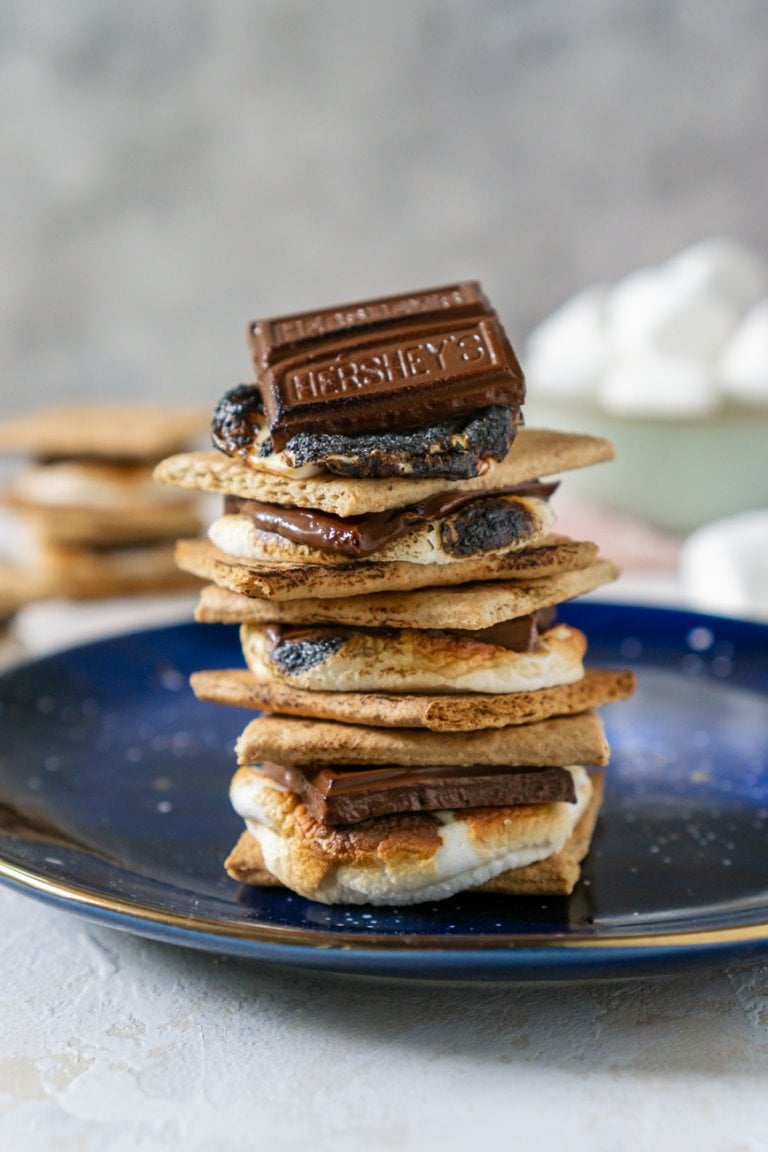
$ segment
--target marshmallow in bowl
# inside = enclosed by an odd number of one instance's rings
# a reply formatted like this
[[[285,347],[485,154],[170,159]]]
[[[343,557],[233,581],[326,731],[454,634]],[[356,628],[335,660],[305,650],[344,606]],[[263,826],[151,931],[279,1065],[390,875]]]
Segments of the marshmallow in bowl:
[[[713,238],[696,244],[663,264],[637,270],[610,287],[598,286],[579,293],[539,325],[529,338],[526,360],[529,383],[542,399],[588,400],[614,415],[706,418],[728,401],[768,403],[768,267],[755,253],[733,239]]]
[[[719,404],[719,391],[713,370],[695,359],[678,356],[666,356],[643,351],[633,358],[627,357],[612,365],[604,375],[598,390],[598,398],[604,410],[617,415],[667,417],[698,417],[708,415],[716,410]]]
[[[720,364],[720,372],[725,390],[734,398],[747,402],[768,404],[768,298],[753,307],[744,319],[726,348]]]
[[[713,285],[702,278],[697,281],[685,275],[685,266],[671,262],[660,267],[635,272],[618,283],[608,298],[606,322],[609,342],[614,352],[620,355],[634,350],[651,349],[663,353],[703,359],[716,355],[737,326],[739,315],[737,308]]]
[[[763,261],[747,247],[734,240],[723,237],[715,237],[695,244],[668,262],[668,267],[681,284],[704,291],[711,291],[731,304],[738,312],[743,313],[768,294],[768,269]]]
[[[579,293],[542,322],[529,339],[526,369],[528,375],[550,394],[566,397],[587,392],[607,366],[608,354],[605,327],[605,311],[608,289],[606,285],[594,285]]]

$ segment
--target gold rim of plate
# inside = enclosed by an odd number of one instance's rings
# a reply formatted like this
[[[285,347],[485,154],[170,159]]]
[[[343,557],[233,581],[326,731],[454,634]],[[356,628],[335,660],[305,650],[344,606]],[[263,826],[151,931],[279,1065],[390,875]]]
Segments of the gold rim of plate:
[[[435,949],[442,951],[490,951],[504,948],[527,950],[538,948],[566,951],[592,949],[596,950],[668,948],[680,949],[694,945],[713,945],[768,940],[768,920],[748,925],[717,928],[618,934],[602,937],[534,934],[516,935],[508,934],[456,937],[439,935],[336,932],[276,925],[223,922],[212,918],[164,912],[140,902],[107,897],[76,885],[54,880],[0,858],[0,876],[38,893],[65,900],[76,900],[83,909],[97,909],[163,926],[215,936],[324,949],[335,947],[346,952],[352,946],[361,950],[385,949],[401,952]]]

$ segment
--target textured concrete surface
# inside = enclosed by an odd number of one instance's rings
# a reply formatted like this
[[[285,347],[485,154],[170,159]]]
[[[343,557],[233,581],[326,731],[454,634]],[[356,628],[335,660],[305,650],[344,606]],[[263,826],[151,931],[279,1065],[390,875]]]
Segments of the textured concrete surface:
[[[490,1152],[525,1146],[606,1152],[671,1152],[694,1147],[705,1152],[752,1152],[764,1148],[768,1109],[764,1089],[768,1060],[768,968],[760,966],[625,984],[454,988],[374,983],[277,970],[178,949],[93,926],[1,889],[3,983],[0,992],[0,1146],[34,1152],[135,1152],[180,1146],[214,1152],[238,1146],[271,1150],[462,1149],[478,1141]]]
[[[768,172],[764,135],[768,74],[764,66],[768,10],[760,1],[638,4],[596,0],[568,6],[556,0],[396,0],[358,5],[346,0],[173,0],[105,5],[98,0],[40,1],[0,7],[0,199],[5,225],[0,242],[0,404],[7,411],[50,397],[159,394],[208,400],[248,374],[243,328],[251,316],[477,274],[483,278],[518,341],[534,322],[581,285],[669,255],[701,236],[729,232],[768,253],[768,226],[761,210]]]

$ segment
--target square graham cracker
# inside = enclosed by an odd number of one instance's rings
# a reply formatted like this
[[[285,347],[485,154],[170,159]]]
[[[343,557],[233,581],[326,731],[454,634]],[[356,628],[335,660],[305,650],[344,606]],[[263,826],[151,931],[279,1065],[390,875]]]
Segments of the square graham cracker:
[[[635,673],[625,669],[588,668],[581,680],[571,684],[511,694],[412,695],[318,692],[296,689],[286,685],[259,683],[248,669],[215,670],[195,672],[189,680],[199,700],[280,714],[385,728],[424,728],[439,732],[456,732],[527,724],[558,715],[569,715],[628,698],[635,689]]]

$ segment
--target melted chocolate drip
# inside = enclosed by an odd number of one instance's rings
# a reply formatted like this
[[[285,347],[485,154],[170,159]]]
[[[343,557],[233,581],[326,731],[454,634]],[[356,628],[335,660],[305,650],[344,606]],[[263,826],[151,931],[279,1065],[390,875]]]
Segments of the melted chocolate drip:
[[[352,636],[361,634],[384,638],[388,637],[396,638],[404,630],[396,628],[335,627],[331,625],[309,627],[273,624],[264,629],[268,659],[278,664],[289,674],[296,674],[316,666],[339,651]],[[555,607],[547,607],[532,613],[502,622],[484,629],[474,630],[452,629],[448,630],[430,629],[424,630],[428,635],[452,637],[458,640],[469,641],[520,652],[535,650],[540,634],[554,622],[556,611]]]
[[[526,484],[480,493],[442,493],[405,508],[344,518],[318,510],[264,503],[230,495],[225,497],[224,510],[226,514],[240,514],[249,517],[256,527],[318,550],[358,558],[369,556],[386,544],[404,535],[415,526],[439,519],[465,506],[478,505],[476,516],[483,512],[479,502],[487,502],[494,510],[495,520],[500,517],[495,511],[500,502],[503,508],[511,507],[495,498],[506,495],[531,496],[547,500],[557,487],[557,483],[546,484],[539,481],[532,481]]]

